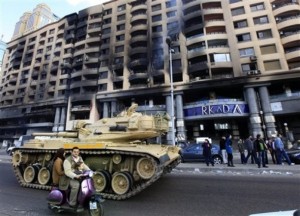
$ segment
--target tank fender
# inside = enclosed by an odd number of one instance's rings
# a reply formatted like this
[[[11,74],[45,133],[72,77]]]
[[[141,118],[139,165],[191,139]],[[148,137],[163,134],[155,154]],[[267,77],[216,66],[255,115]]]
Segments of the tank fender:
[[[159,157],[159,159],[160,163],[163,164],[168,161],[170,160],[170,158],[168,154],[165,154]]]

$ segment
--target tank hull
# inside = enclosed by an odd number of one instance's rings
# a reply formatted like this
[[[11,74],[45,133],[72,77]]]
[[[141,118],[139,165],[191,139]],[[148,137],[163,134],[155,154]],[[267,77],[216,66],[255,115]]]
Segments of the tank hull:
[[[40,141],[34,140],[26,144],[23,148],[16,148],[13,153],[12,162],[15,174],[20,185],[26,187],[46,190],[50,190],[52,185],[51,178],[52,168],[49,166],[57,148],[64,148],[69,153],[74,146],[80,147],[81,155],[88,166],[98,174],[94,177],[94,182],[97,192],[107,199],[119,200],[126,199],[142,191],[156,181],[165,173],[169,172],[180,163],[179,149],[173,146],[153,144],[116,143],[108,142],[76,142],[73,140],[65,140],[59,144],[53,139]],[[55,140],[59,142],[59,137]]]

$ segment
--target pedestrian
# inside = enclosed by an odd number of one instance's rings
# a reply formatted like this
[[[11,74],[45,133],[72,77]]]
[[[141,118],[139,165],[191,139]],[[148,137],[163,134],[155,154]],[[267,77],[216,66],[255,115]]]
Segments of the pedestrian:
[[[212,166],[214,166],[214,162],[212,158],[211,152],[212,146],[209,141],[210,140],[206,139],[205,140],[202,145],[203,149],[203,155],[205,159],[205,161],[208,167],[209,165],[210,162]]]
[[[249,158],[251,157],[251,163],[254,164],[253,148],[253,139],[251,135],[245,140],[245,146],[247,151],[247,155],[245,159],[246,164],[247,163]]]
[[[256,141],[255,139],[254,145],[254,149],[256,150],[258,158],[258,168],[262,167],[261,166],[261,165],[266,168],[268,168],[268,166],[266,166],[265,160],[266,156],[265,156],[267,148],[267,147],[263,139],[262,139],[260,134],[257,134]]]
[[[226,164],[227,164],[227,156],[226,147],[225,143],[226,139],[224,136],[222,136],[219,143],[220,144],[220,148],[223,160],[223,163]]]
[[[276,154],[276,150],[274,140],[272,138],[272,137],[268,139],[267,146],[269,151],[272,158],[272,160],[273,164],[277,164],[277,159],[275,158],[277,158]]]
[[[239,139],[238,143],[237,146],[238,144],[238,149],[240,153],[241,164],[246,164],[245,152],[244,143],[242,139]]]
[[[236,167],[233,164],[233,151],[232,144],[231,135],[227,135],[225,142],[226,150],[228,157],[228,161],[227,165],[230,167]]]
[[[53,186],[58,186],[60,178],[60,177],[64,175],[63,163],[65,158],[64,155],[65,155],[65,151],[64,148],[59,148],[53,159],[54,163],[53,161],[52,176],[52,182]]]
[[[273,141],[274,139],[274,144],[276,149],[277,155],[277,164],[282,165],[282,157],[284,157],[289,165],[294,165],[294,163],[291,163],[290,159],[286,152],[284,148],[284,145],[280,137],[275,135],[272,135]]]

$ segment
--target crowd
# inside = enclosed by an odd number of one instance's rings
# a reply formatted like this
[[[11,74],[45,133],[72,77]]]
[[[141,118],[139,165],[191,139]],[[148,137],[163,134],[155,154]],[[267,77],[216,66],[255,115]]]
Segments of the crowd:
[[[247,164],[250,158],[252,164],[257,164],[258,168],[264,167],[267,168],[268,160],[268,152],[271,157],[274,164],[282,165],[282,159],[284,158],[289,165],[295,165],[291,161],[284,148],[284,144],[283,143],[280,135],[272,135],[268,140],[264,140],[259,133],[255,139],[251,136],[244,140],[240,139],[237,143],[238,150],[240,155],[241,164]],[[221,137],[220,142],[220,147],[224,163],[231,167],[234,167],[233,162],[233,157],[232,138],[230,134],[225,137]],[[244,154],[247,153],[247,155]]]

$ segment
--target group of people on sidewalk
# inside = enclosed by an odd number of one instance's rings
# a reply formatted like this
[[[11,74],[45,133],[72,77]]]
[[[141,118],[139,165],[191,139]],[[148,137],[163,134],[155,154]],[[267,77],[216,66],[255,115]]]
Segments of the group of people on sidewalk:
[[[257,163],[258,168],[263,167],[267,168],[268,160],[268,150],[272,158],[272,162],[275,164],[282,165],[282,159],[284,158],[289,165],[294,165],[291,161],[284,148],[284,145],[281,139],[280,135],[273,135],[265,142],[261,135],[258,133],[255,140],[251,135],[244,141],[240,139],[237,144],[240,154],[241,164],[247,164],[250,157],[252,164]],[[233,162],[233,158],[232,151],[233,153],[231,135],[227,135],[226,137],[221,137],[220,142],[220,147],[224,163],[231,167],[234,167]],[[245,148],[247,151],[247,157],[245,154]]]

